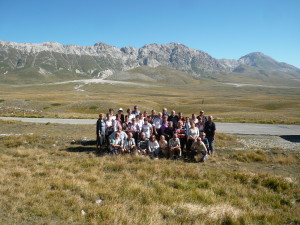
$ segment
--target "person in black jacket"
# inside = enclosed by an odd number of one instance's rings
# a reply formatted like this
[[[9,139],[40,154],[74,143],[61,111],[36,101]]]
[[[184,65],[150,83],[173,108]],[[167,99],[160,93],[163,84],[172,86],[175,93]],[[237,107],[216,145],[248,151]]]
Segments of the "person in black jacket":
[[[103,113],[99,114],[99,118],[96,123],[96,132],[97,142],[97,146],[96,146],[98,151],[99,151],[101,146],[104,144],[105,140],[106,125],[103,117]]]
[[[209,121],[205,122],[204,127],[204,131],[206,134],[206,138],[208,139],[209,149],[208,147],[208,151],[212,157],[213,154],[214,148],[214,139],[216,132],[216,126],[214,122],[213,121],[213,116],[208,116],[208,120]]]

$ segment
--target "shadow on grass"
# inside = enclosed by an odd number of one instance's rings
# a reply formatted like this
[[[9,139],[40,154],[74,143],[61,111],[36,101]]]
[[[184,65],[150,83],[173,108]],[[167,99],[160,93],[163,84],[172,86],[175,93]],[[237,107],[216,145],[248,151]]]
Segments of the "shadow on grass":
[[[65,149],[66,151],[71,152],[96,152],[96,146],[92,147],[84,146],[71,146],[73,147],[69,147]]]
[[[97,150],[96,145],[96,140],[88,140],[80,141],[81,140],[73,142],[72,142],[70,147],[64,148],[66,149],[62,149],[62,151],[73,152],[79,152],[92,153],[96,155],[97,156],[102,156],[106,154],[107,153],[106,148],[105,146],[102,146],[100,151]]]
[[[280,137],[290,142],[296,143],[300,143],[300,135],[281,135]]]

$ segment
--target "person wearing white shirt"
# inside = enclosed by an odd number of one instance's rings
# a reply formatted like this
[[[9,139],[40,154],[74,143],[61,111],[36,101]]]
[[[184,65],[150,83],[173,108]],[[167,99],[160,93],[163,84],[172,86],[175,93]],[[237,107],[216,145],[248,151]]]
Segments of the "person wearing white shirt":
[[[122,129],[122,127],[118,127],[117,129],[118,130],[114,132],[109,136],[109,140],[110,139],[114,138],[116,133],[119,133],[119,137],[122,141],[122,145],[127,138],[127,136],[126,131],[125,133]]]
[[[146,138],[147,138],[149,139],[153,132],[152,127],[153,126],[149,123],[147,118],[145,118],[144,121],[144,123],[141,128],[141,132],[144,132],[146,136]]]
[[[152,135],[149,140],[148,145],[148,149],[149,155],[155,158],[156,159],[158,159],[159,147],[159,145],[156,139],[156,136],[154,135]]]
[[[160,137],[161,133],[162,135],[161,131],[162,121],[163,123],[162,113],[158,113],[158,116],[154,118],[153,123],[153,133],[158,137]]]
[[[181,152],[180,141],[177,134],[175,133],[171,139],[170,138],[169,142],[170,158],[173,159],[173,158],[181,156]]]
[[[129,153],[133,154],[135,150],[136,145],[132,133],[129,133],[127,138],[124,142],[122,150],[123,155],[125,153]]]
[[[109,144],[110,142],[110,152],[114,155],[118,155],[120,150],[121,150],[122,146],[122,141],[119,136],[121,135],[119,133],[115,133],[115,137],[111,138]]]

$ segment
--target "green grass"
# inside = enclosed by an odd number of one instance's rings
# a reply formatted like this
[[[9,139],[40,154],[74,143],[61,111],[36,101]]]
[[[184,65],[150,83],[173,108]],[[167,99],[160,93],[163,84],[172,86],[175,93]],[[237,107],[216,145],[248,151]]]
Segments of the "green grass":
[[[0,224],[60,224],[64,223],[73,224],[288,224],[299,223],[299,204],[300,196],[299,175],[298,171],[300,160],[296,153],[277,150],[276,154],[269,151],[245,149],[239,151],[242,145],[235,136],[219,133],[215,140],[218,144],[216,157],[210,159],[205,163],[188,163],[163,159],[159,160],[152,160],[142,157],[120,156],[116,157],[108,156],[97,156],[95,146],[81,146],[70,142],[85,137],[94,139],[94,125],[29,124],[12,121],[0,121],[2,132],[11,133],[24,133],[33,132],[33,135],[16,135],[0,137],[0,206],[2,210],[0,220]],[[95,204],[98,199],[103,200],[101,204]],[[272,165],[272,170],[267,169]],[[82,215],[82,209],[86,214]]]
[[[98,109],[98,107],[94,105],[89,107],[90,110],[94,110]]]
[[[0,99],[0,103],[1,103],[5,101],[4,99]]]
[[[59,103],[52,103],[51,106],[61,106],[63,104]]]

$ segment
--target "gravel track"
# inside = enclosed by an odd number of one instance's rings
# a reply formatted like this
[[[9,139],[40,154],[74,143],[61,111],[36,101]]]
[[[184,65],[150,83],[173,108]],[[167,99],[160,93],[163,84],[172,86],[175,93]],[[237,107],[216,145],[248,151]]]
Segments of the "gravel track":
[[[217,131],[219,132],[231,134],[252,135],[296,135],[300,136],[300,125],[295,125],[273,124],[264,124],[242,123],[226,123],[216,122]],[[0,117],[0,119],[5,120],[13,120],[25,122],[42,123],[48,123],[69,124],[95,124],[97,119],[69,119],[47,118],[33,118],[11,117]]]

